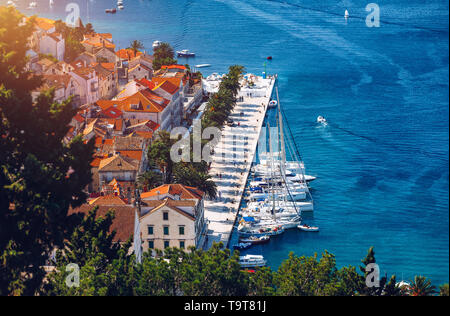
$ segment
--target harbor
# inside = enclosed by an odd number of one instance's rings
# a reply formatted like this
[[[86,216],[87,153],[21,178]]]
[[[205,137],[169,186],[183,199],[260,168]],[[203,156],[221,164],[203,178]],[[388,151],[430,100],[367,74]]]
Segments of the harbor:
[[[237,103],[230,117],[233,123],[227,124],[222,131],[221,138],[213,153],[210,173],[217,186],[218,197],[213,200],[206,200],[204,205],[205,209],[205,218],[208,223],[208,232],[203,248],[208,250],[214,242],[221,242],[227,247],[237,218],[239,208],[255,153],[258,141],[265,117],[276,81],[276,76],[271,76],[265,79],[254,75],[253,80],[256,86],[248,89],[243,87],[240,92]],[[235,152],[238,147],[240,155]]]

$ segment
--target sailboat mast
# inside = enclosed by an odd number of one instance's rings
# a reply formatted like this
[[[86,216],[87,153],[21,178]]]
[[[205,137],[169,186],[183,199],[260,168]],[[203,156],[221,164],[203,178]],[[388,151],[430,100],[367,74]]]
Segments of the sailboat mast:
[[[286,155],[285,148],[284,137],[283,118],[281,112],[281,107],[279,98],[278,87],[276,87],[276,92],[278,108],[279,127],[280,129],[281,149],[282,166],[285,167],[286,163]]]
[[[275,208],[276,210],[275,199],[275,193],[274,180],[274,176],[273,167],[274,169],[273,162],[273,154],[271,136],[270,123],[267,123],[268,128],[269,132],[269,148],[271,160],[271,180],[272,198],[273,202],[272,211],[272,216],[273,214],[275,221],[276,219],[276,215]]]

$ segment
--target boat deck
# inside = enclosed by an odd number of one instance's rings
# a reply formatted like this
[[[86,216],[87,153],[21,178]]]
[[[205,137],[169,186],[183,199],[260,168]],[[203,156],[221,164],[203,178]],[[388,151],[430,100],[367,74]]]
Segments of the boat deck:
[[[223,129],[221,139],[215,148],[210,171],[213,180],[217,186],[218,196],[216,200],[206,200],[204,205],[205,209],[205,218],[208,224],[207,236],[203,245],[203,249],[209,249],[214,242],[222,242],[227,247],[236,219],[250,169],[255,153],[261,129],[275,83],[275,77],[264,79],[258,77],[265,90],[264,96],[258,97],[248,97],[248,90],[242,91],[239,96],[244,96],[243,102],[238,102],[230,116],[237,125],[233,127],[227,126]]]

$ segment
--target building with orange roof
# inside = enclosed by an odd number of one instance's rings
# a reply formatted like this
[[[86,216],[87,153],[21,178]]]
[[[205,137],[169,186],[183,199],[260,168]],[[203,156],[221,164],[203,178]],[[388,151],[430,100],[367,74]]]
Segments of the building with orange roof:
[[[98,175],[100,187],[105,183],[108,183],[115,179],[118,181],[136,181],[137,176],[140,171],[140,162],[122,155],[117,154],[101,160],[99,166],[98,171]]]
[[[80,86],[80,99],[81,104],[93,104],[100,99],[99,78],[96,71],[81,61],[76,62],[71,64],[73,69],[69,74],[77,81]]]
[[[116,46],[115,45],[112,41],[112,35],[108,33],[98,33],[94,34],[85,34],[84,37],[83,41],[81,43],[87,51],[93,54],[94,54],[99,50],[103,48],[110,49],[113,53],[114,51]]]
[[[103,99],[109,99],[117,94],[118,86],[118,77],[116,68],[114,63],[95,63],[90,66],[96,71],[99,79],[99,97]]]
[[[118,57],[122,60],[125,61],[129,61],[138,56],[142,55],[143,53],[138,51],[135,55],[135,53],[133,49],[128,48],[126,49],[121,49],[115,52]]]
[[[177,247],[183,249],[187,249],[192,246],[198,248],[202,246],[206,236],[207,226],[204,217],[203,203],[201,203],[197,200],[181,199],[174,199],[170,197],[166,197],[159,200],[142,201],[142,210],[140,219],[139,219],[144,251],[160,249],[158,250],[163,250],[169,247]]]

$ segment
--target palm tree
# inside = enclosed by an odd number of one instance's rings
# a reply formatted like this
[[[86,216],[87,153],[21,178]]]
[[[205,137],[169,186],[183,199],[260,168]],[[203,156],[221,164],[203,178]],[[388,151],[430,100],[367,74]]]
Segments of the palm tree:
[[[167,184],[171,182],[173,166],[174,164],[171,158],[170,151],[172,147],[177,141],[170,138],[170,133],[166,131],[162,130],[158,132],[157,137],[153,142],[150,147],[148,151],[148,156],[149,160],[158,166],[164,175],[164,183]]]
[[[140,50],[144,48],[144,46],[142,42],[138,40],[135,40],[131,42],[129,49],[132,49],[134,53],[135,57],[139,51]]]
[[[413,281],[411,283],[410,289],[412,297],[413,296],[429,296],[434,295],[436,292],[437,294],[436,287],[432,285],[431,281],[426,278],[427,277],[419,276],[415,276]]]
[[[147,190],[150,190],[163,184],[162,174],[159,173],[151,170],[149,170],[139,176],[137,181],[139,188]]]
[[[199,189],[204,192],[210,198],[216,198],[217,194],[217,187],[215,183],[211,180],[211,176],[205,172],[199,170],[197,170],[194,164],[186,163],[177,163],[174,168],[174,174],[175,182],[183,185],[195,187]]]

